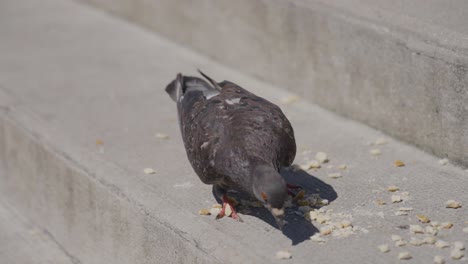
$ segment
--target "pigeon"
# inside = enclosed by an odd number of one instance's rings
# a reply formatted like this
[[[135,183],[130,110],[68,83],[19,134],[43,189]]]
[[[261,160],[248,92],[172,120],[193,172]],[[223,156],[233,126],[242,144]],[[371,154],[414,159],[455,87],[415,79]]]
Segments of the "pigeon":
[[[222,208],[216,219],[224,217],[228,206],[232,213],[230,216],[238,221],[242,221],[235,209],[235,203],[227,195],[227,191],[236,191],[245,193],[258,200],[271,212],[280,228],[284,225],[284,207],[290,191],[299,187],[291,184],[287,184],[279,172],[281,168],[291,166],[296,154],[296,146],[293,128],[289,121],[278,106],[250,92],[236,84],[229,81],[225,81],[218,83],[199,70],[199,72],[207,81],[198,77],[184,76],[179,73],[173,81],[166,86],[166,91],[177,104],[178,119],[183,140],[188,159],[193,169],[203,183],[213,185],[213,192],[223,203]]]

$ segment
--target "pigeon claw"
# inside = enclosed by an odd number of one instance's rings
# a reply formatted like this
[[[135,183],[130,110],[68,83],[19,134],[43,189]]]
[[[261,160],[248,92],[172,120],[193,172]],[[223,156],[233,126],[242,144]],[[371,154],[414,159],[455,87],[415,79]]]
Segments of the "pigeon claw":
[[[222,198],[223,203],[222,208],[218,215],[216,217],[217,220],[226,216],[230,217],[240,222],[244,222],[243,221],[237,213],[235,209],[235,207],[236,201],[230,198],[225,194],[224,194]]]

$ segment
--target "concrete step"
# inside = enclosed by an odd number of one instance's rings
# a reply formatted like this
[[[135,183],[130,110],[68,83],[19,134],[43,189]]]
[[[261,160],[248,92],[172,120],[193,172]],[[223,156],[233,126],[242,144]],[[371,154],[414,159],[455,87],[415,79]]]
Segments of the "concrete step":
[[[454,223],[452,229],[441,229],[437,237],[449,242],[466,241],[466,234],[461,231],[466,226],[467,172],[450,164],[441,166],[438,159],[402,142],[386,137],[389,144],[369,147],[368,142],[385,136],[379,132],[356,122],[339,117],[305,101],[282,103],[291,94],[213,61],[157,35],[75,2],[58,0],[24,1],[5,0],[0,5],[0,152],[0,167],[6,171],[0,175],[0,197],[42,229],[47,231],[60,246],[82,263],[276,263],[275,252],[285,249],[292,253],[294,263],[326,262],[331,263],[383,263],[396,262],[399,251],[409,250],[414,258],[407,263],[429,263],[436,254],[449,258],[450,250],[428,246],[395,248],[390,238],[391,234],[398,234],[409,240],[408,224],[418,224],[417,213],[426,215],[433,221]],[[331,161],[318,170],[298,173],[284,172],[291,182],[300,184],[310,193],[318,193],[331,202],[325,208],[334,210],[333,220],[344,218],[351,220],[356,230],[350,237],[328,236],[325,245],[307,239],[324,225],[306,220],[288,210],[288,224],[282,233],[271,225],[271,219],[260,209],[241,215],[245,223],[239,223],[227,218],[217,221],[211,216],[200,216],[197,211],[215,203],[210,187],[201,183],[187,162],[176,121],[175,105],[164,92],[165,85],[179,72],[194,74],[199,67],[218,80],[231,80],[280,105],[293,124],[299,148],[296,163],[301,164],[312,159],[316,151],[326,151]],[[404,192],[409,192],[409,198],[401,203],[392,205],[386,187],[395,184]],[[460,201],[464,207],[457,209],[445,208],[445,202],[451,199]],[[414,208],[407,217],[393,214],[402,206]],[[380,253],[376,246],[389,243],[391,251],[386,254]],[[142,170],[148,167],[155,169],[156,174],[146,175]],[[327,174],[341,172],[343,178],[331,179]],[[383,152],[377,157],[368,152],[377,147]],[[407,166],[395,167],[394,160],[403,160]],[[166,140],[155,137],[156,132],[171,136]],[[347,170],[338,171],[339,164],[347,164]],[[379,199],[386,201],[385,205],[375,205]]]
[[[0,200],[0,262],[3,264],[47,264],[51,263],[64,264],[76,264],[80,262],[71,256],[59,245],[54,240],[47,231],[41,229],[30,222],[12,208],[3,203],[5,202]]]
[[[79,0],[103,8],[137,23],[234,68],[272,84],[289,90],[319,105],[342,115],[367,124],[440,157],[447,157],[455,162],[468,166],[468,87],[468,17],[465,13],[468,8],[467,1],[409,0],[388,1],[384,0],[303,0],[297,1],[269,0],[245,1],[213,0],[198,1],[184,0],[177,1],[167,0],[148,1],[142,0]]]

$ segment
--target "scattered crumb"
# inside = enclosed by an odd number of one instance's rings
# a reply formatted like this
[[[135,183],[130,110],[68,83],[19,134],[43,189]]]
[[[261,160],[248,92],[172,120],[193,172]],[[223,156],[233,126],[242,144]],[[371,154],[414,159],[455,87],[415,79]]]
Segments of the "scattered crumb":
[[[161,133],[156,133],[155,136],[156,138],[163,139],[169,139],[169,136],[165,134]]]
[[[449,160],[446,158],[442,159],[440,159],[439,162],[440,165],[444,166],[448,164]]]
[[[405,212],[413,211],[413,208],[409,207],[401,207],[400,206],[399,211],[407,211]]]
[[[208,211],[213,215],[218,215],[220,213],[221,209],[222,208],[212,208]]]
[[[228,217],[232,215],[232,211],[231,206],[225,206],[225,210],[224,213],[225,211],[225,216],[229,216]]]
[[[433,227],[438,227],[440,225],[438,221],[431,221],[430,225]]]
[[[407,243],[406,242],[402,240],[399,240],[395,242],[395,246],[402,247],[400,246],[405,246]]]
[[[401,167],[405,166],[405,163],[404,162],[400,160],[396,160],[394,163],[395,166],[397,167]]]
[[[394,185],[387,187],[387,191],[391,192],[395,192],[399,190],[400,189],[396,186],[392,186]]]
[[[410,232],[415,234],[418,233],[424,233],[424,229],[419,225],[410,225],[410,229],[409,227]]]
[[[329,204],[329,200],[327,199],[321,199],[320,201],[320,205],[328,205]]]
[[[398,256],[398,259],[403,260],[407,260],[412,258],[411,254],[408,252],[400,252]]]
[[[331,220],[331,217],[327,214],[319,214],[316,219],[317,222],[321,224],[325,223]]]
[[[390,251],[390,249],[388,245],[389,244],[382,244],[384,245],[379,245],[378,248],[382,253],[386,253]]]
[[[342,228],[346,228],[352,226],[352,225],[351,221],[347,220],[343,220],[342,222],[341,220],[340,227]]]
[[[453,259],[457,259],[455,260],[461,259],[464,255],[464,254],[461,250],[457,249],[453,249],[450,254],[450,257]]]
[[[378,149],[372,149],[371,151],[370,149],[370,154],[375,155],[381,155],[381,151]]]
[[[443,257],[438,255],[436,256],[435,256],[433,260],[435,264],[445,264],[445,261]]]
[[[457,241],[453,243],[453,247],[456,249],[463,250],[465,249],[465,244],[464,246],[463,242]]]
[[[392,203],[398,203],[402,201],[401,196],[397,195],[392,195],[391,198]]]
[[[451,245],[447,242],[442,240],[437,240],[435,244],[436,247],[441,248],[445,248],[450,246]]]
[[[343,164],[342,164],[338,166],[338,169],[343,170],[347,169],[347,165]]]
[[[331,173],[327,175],[329,176],[328,177],[335,179],[340,178],[343,176],[339,173]]]
[[[373,143],[376,145],[384,145],[388,143],[389,142],[385,139],[383,138],[379,138]]]
[[[198,211],[199,215],[211,215],[211,214],[210,210],[206,209],[201,209]]]
[[[292,257],[291,253],[290,253],[287,251],[279,251],[277,252],[276,253],[276,258],[279,259],[290,259]]]
[[[146,168],[142,171],[144,171],[144,173],[149,175],[150,174],[155,174],[156,172],[154,169],[150,168]]]
[[[446,202],[446,208],[451,208],[455,209],[460,208],[462,207],[460,202],[454,201],[455,200],[450,200]]]
[[[426,236],[423,240],[424,243],[427,244],[435,244],[437,240],[435,237],[429,236],[427,238]]]
[[[385,201],[381,200],[377,200],[376,203],[378,205],[384,205],[387,203]]]
[[[401,236],[393,234],[394,235],[391,235],[392,242],[393,241],[398,241],[402,240]]]
[[[417,217],[420,222],[425,223],[429,223],[430,221],[430,220],[427,216],[418,214]]]
[[[327,163],[329,160],[328,155],[326,153],[322,152],[318,152],[315,156],[315,159],[321,163],[324,164],[322,163]]]
[[[443,222],[442,224],[441,222],[441,227],[447,229],[449,229],[453,227],[453,223],[449,222]]]
[[[324,236],[327,235],[328,235],[332,233],[334,228],[331,226],[327,226],[320,229],[320,235]]]
[[[321,237],[319,233],[317,233],[310,237],[311,240],[318,243],[325,243],[327,240],[325,238]]]
[[[315,210],[313,210],[309,212],[309,218],[312,220],[316,220],[318,216],[318,212]]]
[[[409,213],[406,211],[398,211],[394,213],[396,214],[394,215],[399,216],[407,216]]]
[[[222,205],[220,204],[214,204],[213,203],[212,208],[217,208],[221,209],[222,207]]]
[[[102,140],[98,139],[96,139],[95,144],[98,145],[103,145],[104,143]]]
[[[301,166],[301,169],[305,170],[316,169],[320,168],[321,166],[320,162],[319,162],[316,160],[312,160],[306,164]]]
[[[415,237],[411,237],[410,240],[409,244],[410,243],[412,245],[416,246],[420,246],[424,244],[425,244],[423,240]]]
[[[284,104],[291,104],[298,101],[299,99],[300,98],[296,95],[291,95],[287,96],[281,99],[281,103]]]
[[[431,226],[426,226],[425,228],[425,232],[426,234],[437,235],[438,231],[438,230]]]

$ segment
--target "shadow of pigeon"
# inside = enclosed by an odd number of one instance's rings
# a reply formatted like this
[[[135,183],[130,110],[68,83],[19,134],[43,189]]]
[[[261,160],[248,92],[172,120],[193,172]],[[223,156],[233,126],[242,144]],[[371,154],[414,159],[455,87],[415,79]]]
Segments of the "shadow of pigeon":
[[[330,203],[337,198],[337,194],[331,185],[324,182],[303,170],[294,170],[291,168],[281,170],[281,174],[288,183],[294,184],[300,186],[308,194],[318,194],[323,199],[327,199]],[[288,223],[282,229],[282,233],[292,241],[292,245],[297,245],[305,241],[310,239],[311,236],[318,232],[318,230],[310,221],[305,219],[302,214],[299,214],[298,207],[295,203],[293,206],[286,209],[285,219]],[[248,215],[256,217],[267,223],[276,229],[280,228],[276,224],[275,219],[267,209],[263,207],[255,207],[240,205],[236,208],[241,215]],[[245,200],[251,200],[251,198],[242,193],[229,193],[229,196],[235,197],[238,201]],[[220,203],[222,201],[215,196],[216,200]]]

